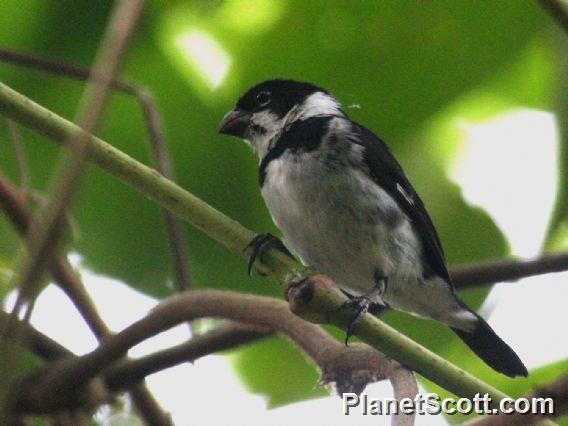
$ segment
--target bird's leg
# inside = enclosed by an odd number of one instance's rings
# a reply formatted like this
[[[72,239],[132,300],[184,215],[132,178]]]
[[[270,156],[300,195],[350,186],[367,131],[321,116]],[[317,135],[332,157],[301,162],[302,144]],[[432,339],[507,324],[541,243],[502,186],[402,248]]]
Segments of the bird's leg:
[[[362,296],[354,297],[344,303],[341,308],[342,309],[346,307],[354,308],[356,313],[350,322],[346,332],[345,345],[348,346],[349,339],[353,334],[358,323],[369,310],[370,307],[376,299],[382,297],[386,290],[387,286],[387,277],[375,275],[373,290],[369,293]]]
[[[293,259],[294,258],[290,251],[285,246],[280,239],[269,233],[260,233],[255,236],[244,249],[243,251],[245,251],[252,247],[252,251],[248,261],[247,270],[248,274],[252,279],[252,267],[257,259],[264,263],[264,256],[269,249],[273,248],[278,250]]]

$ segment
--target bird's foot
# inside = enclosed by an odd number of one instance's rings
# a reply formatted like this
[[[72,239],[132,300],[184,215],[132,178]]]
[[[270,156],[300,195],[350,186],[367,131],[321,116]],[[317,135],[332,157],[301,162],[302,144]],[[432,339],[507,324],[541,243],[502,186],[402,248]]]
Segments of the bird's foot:
[[[355,314],[349,324],[346,332],[345,345],[348,346],[349,338],[354,334],[356,326],[363,317],[369,310],[372,305],[373,310],[377,310],[376,306],[384,303],[384,309],[388,309],[388,305],[383,301],[381,299],[387,288],[387,278],[375,272],[375,284],[372,291],[365,295],[353,297],[343,303],[340,309],[347,307],[355,310]]]
[[[248,261],[247,270],[248,274],[252,279],[252,268],[257,259],[262,263],[264,263],[264,257],[267,251],[273,248],[280,251],[293,259],[294,258],[290,251],[288,250],[280,239],[269,233],[261,233],[256,235],[248,244],[243,251],[245,251],[252,247],[251,254]]]
[[[354,334],[356,326],[366,313],[367,313],[372,302],[370,297],[367,295],[354,297],[344,302],[340,309],[348,308],[355,310],[355,314],[350,321],[350,322],[346,331],[345,345],[348,346],[350,337]]]

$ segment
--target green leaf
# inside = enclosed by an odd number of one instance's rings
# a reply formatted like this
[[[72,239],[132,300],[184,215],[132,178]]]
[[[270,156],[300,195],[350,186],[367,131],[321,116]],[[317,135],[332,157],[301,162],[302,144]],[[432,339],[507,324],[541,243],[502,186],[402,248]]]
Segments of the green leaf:
[[[234,364],[241,378],[249,391],[257,394],[266,395],[268,408],[272,408],[300,400],[322,396],[328,394],[324,389],[315,387],[320,377],[313,364],[302,355],[294,344],[281,337],[275,337],[263,340],[237,352],[234,356]]]

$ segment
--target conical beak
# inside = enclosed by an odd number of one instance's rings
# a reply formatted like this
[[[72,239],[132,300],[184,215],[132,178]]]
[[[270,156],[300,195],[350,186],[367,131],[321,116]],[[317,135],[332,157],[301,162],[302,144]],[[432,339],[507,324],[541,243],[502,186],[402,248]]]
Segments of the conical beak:
[[[250,123],[250,118],[251,114],[244,111],[238,110],[233,110],[226,114],[222,120],[219,127],[219,131],[220,133],[234,136],[244,138],[245,133]]]

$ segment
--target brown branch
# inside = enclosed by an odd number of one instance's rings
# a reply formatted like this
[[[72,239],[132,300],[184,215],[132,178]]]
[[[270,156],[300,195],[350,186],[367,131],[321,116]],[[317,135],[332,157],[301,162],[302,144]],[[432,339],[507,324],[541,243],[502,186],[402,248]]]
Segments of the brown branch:
[[[58,247],[54,247],[50,264],[50,268],[55,281],[69,298],[83,317],[91,330],[98,340],[102,340],[105,336],[109,335],[110,331],[102,319],[87,292],[83,284],[67,260]],[[33,223],[33,217],[25,202],[25,195],[21,194],[5,177],[0,174],[0,207],[5,213],[19,232],[24,236]],[[168,419],[168,415],[163,412],[143,383],[137,383],[130,391],[134,404],[143,417],[149,422],[159,418]],[[164,420],[162,424],[168,424],[172,422]],[[56,357],[64,356],[62,354]]]
[[[104,382],[107,389],[113,393],[130,388],[140,392],[138,384],[142,383],[146,376],[188,361],[194,361],[202,357],[225,350],[232,349],[273,334],[273,332],[257,327],[234,323],[230,323],[193,338],[184,343],[135,360],[125,360],[119,361],[104,374]],[[46,362],[64,358],[76,358],[75,354],[28,324],[23,323],[19,343]],[[152,399],[148,399],[149,392],[134,395],[135,400],[142,400],[146,404],[139,404],[143,407],[156,404]],[[10,315],[0,310],[0,325],[6,324]],[[84,402],[85,398],[73,400],[76,405]],[[108,400],[110,396],[106,395],[104,400]],[[145,416],[145,418],[152,418],[152,416]],[[80,392],[83,396],[86,392]]]
[[[157,170],[168,179],[173,180],[174,174],[173,167],[168,156],[166,137],[157,105],[149,91],[119,79],[115,78],[112,82],[113,88],[135,97],[139,102],[146,121],[153,161]],[[191,287],[191,277],[188,259],[185,229],[179,219],[167,209],[162,209],[171,252],[174,275],[174,282],[176,289],[180,292],[185,291]],[[0,48],[0,61],[22,66],[57,75],[61,75],[80,80],[88,80],[90,73],[89,69],[69,64],[61,63],[31,55]]]
[[[29,255],[21,271],[19,282],[20,291],[13,312],[13,319],[17,316],[26,298],[31,299],[30,306],[33,306],[35,288],[47,259],[50,255],[49,248],[57,245],[64,212],[72,197],[81,171],[83,162],[89,152],[86,137],[79,135],[71,141],[71,153],[64,161],[55,181],[51,202],[44,210],[40,226],[29,233]],[[144,4],[142,0],[136,1],[120,1],[113,12],[98,54],[93,73],[96,77],[90,78],[78,115],[77,121],[86,132],[93,132],[104,108],[114,76]],[[145,400],[139,406],[146,419],[153,424],[169,425],[171,422],[146,390],[140,386],[134,390],[134,399]],[[54,268],[55,275],[64,275],[69,278],[73,275],[70,268]],[[104,332],[104,325],[94,310],[95,315],[90,317],[99,319],[98,324],[91,322],[100,332]],[[10,364],[11,357],[7,351],[5,361],[6,365]],[[25,316],[29,317],[32,309],[28,309]],[[56,262],[60,266],[65,266],[62,262]],[[5,377],[11,381],[9,373]]]
[[[19,343],[31,352],[45,361],[51,361],[62,358],[74,356],[73,352],[69,350],[52,339],[37,330],[29,324],[23,324]],[[9,320],[9,314],[0,310],[0,324],[5,325]]]
[[[69,64],[62,63],[48,59],[38,57],[28,54],[24,54],[4,48],[0,48],[0,61],[37,70],[55,75],[68,77],[83,81],[90,79],[100,80],[97,74],[86,68],[81,67]],[[138,88],[120,79],[113,78],[112,83],[112,87],[126,93],[135,94]]]
[[[273,335],[273,331],[256,326],[251,326],[232,322],[200,335],[197,335],[188,341],[176,346],[133,360],[125,360],[117,363],[105,373],[105,380],[110,390],[115,391],[122,390],[142,380],[149,375],[186,362],[192,362],[207,355],[237,348],[243,345],[251,343],[263,338]]]
[[[552,398],[554,402],[554,414],[551,416],[545,416],[533,414],[521,414],[517,413],[506,415],[502,413],[490,416],[482,416],[479,420],[472,422],[470,426],[523,426],[535,424],[545,419],[556,418],[563,416],[568,415],[568,372],[550,383],[524,396],[530,400],[533,398]]]
[[[401,368],[392,373],[390,379],[396,400],[400,401],[404,398],[414,400],[419,393],[418,384],[413,372],[407,369]],[[415,413],[407,415],[399,413],[391,415],[393,416],[392,422],[393,426],[413,426],[415,418]]]
[[[323,382],[334,382],[339,392],[361,392],[368,383],[391,377],[399,372],[401,365],[364,344],[359,344],[346,347],[328,334],[320,327],[305,321],[290,312],[288,305],[282,301],[265,297],[210,290],[192,292],[173,297],[163,302],[144,318],[114,336],[110,336],[93,352],[78,358],[54,363],[29,377],[22,383],[13,399],[15,412],[48,413],[59,409],[69,403],[69,396],[118,361],[128,349],[149,337],[185,321],[205,317],[219,317],[250,324],[268,327],[291,338],[321,369]]]
[[[75,192],[84,161],[88,153],[88,138],[83,134],[78,134],[68,141],[70,151],[64,155],[60,168],[54,176],[50,198],[42,213],[38,226],[28,234],[28,255],[24,258],[18,274],[18,296],[12,312],[15,319],[24,307],[26,301],[33,302],[44,267],[49,257],[50,248],[59,240],[64,214]],[[90,133],[94,131],[105,107],[113,77],[117,70],[120,62],[143,6],[143,0],[129,1],[123,0],[118,3],[112,14],[98,53],[94,68],[98,79],[89,81],[77,114],[77,121],[83,130]],[[29,316],[30,310],[26,309],[25,316]]]
[[[500,282],[513,281],[523,278],[550,273],[568,271],[568,253],[555,253],[553,254],[547,254],[537,258],[528,260],[503,260],[487,262],[468,266],[456,267],[451,269],[450,274],[456,289],[461,290]]]
[[[99,338],[109,333],[109,330],[102,320],[78,276],[76,274],[66,258],[61,252],[58,247],[54,247],[50,267],[54,280],[70,299],[81,314],[95,336]],[[33,225],[34,220],[25,202],[26,195],[22,193],[8,181],[6,177],[0,174],[0,209],[3,210],[18,232],[24,236]]]
[[[121,391],[143,380],[147,376],[168,368],[190,361],[194,361],[208,355],[239,347],[269,336],[273,336],[274,332],[265,327],[253,326],[232,322],[220,326],[203,334],[198,335],[183,343],[134,360],[124,359],[117,362],[104,373],[106,384],[110,391],[115,392]],[[52,361],[63,358],[76,357],[74,353],[28,324],[23,324],[20,343],[38,357],[45,361]],[[9,318],[9,314],[0,310],[0,324],[5,324]]]
[[[167,150],[166,138],[161,119],[157,107],[150,92],[143,90],[138,90],[134,95],[139,99],[147,124],[153,161],[156,168],[162,175],[170,180],[174,180],[174,174],[173,167],[169,158]],[[191,278],[188,260],[188,255],[186,247],[186,240],[185,229],[182,223],[173,213],[166,209],[162,208],[167,233],[171,251],[174,274],[174,283],[178,292],[188,291],[191,287]]]
[[[541,6],[557,23],[562,30],[568,35],[568,4],[566,0],[538,0]]]

